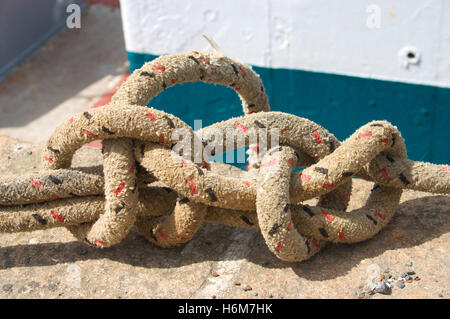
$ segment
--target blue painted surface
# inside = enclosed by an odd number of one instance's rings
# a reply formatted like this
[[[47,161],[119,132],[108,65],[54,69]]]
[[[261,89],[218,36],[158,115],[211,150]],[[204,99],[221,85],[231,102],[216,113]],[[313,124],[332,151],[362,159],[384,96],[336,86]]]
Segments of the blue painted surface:
[[[425,85],[421,85],[307,71],[286,69],[272,69],[253,66],[254,71],[260,75],[267,92],[272,110],[290,113],[307,118],[321,125],[331,132],[341,141],[345,139],[361,126],[373,120],[386,120],[397,126],[405,139],[409,159],[444,164],[450,164],[450,129],[448,125],[450,118],[450,89]],[[233,89],[204,83],[188,83],[167,89],[151,101],[149,105],[178,116],[192,127],[195,119],[201,119],[204,126],[242,114],[240,100]],[[131,72],[157,57],[156,55],[128,52]]]

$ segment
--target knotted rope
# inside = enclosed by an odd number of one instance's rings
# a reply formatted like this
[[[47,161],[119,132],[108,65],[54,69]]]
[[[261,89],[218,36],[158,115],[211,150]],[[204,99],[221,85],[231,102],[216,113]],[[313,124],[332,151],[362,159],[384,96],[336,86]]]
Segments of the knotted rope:
[[[192,238],[205,220],[238,227],[259,228],[270,250],[281,259],[289,261],[302,261],[317,253],[326,242],[354,243],[371,238],[385,226],[395,213],[403,188],[450,195],[450,179],[447,166],[412,161],[407,159],[404,141],[396,127],[385,121],[374,121],[363,126],[342,143],[323,127],[309,120],[289,114],[270,111],[267,96],[258,75],[248,66],[223,56],[195,51],[190,53],[163,56],[145,65],[130,76],[113,97],[109,105],[78,114],[58,126],[47,142],[43,153],[44,170],[20,176],[0,176],[0,232],[18,232],[64,226],[78,239],[96,247],[108,247],[120,242],[134,225],[143,236],[160,247],[171,247],[185,243]],[[214,124],[197,132],[175,116],[146,106],[152,97],[176,83],[204,81],[233,87],[241,98],[245,115]],[[251,130],[255,132],[259,142],[270,129],[278,129],[280,143],[261,153],[259,162],[246,172],[229,165],[203,161],[200,165],[193,160],[197,151],[193,146],[180,156],[171,150],[177,142],[172,135],[179,128],[189,133],[191,146],[198,144],[202,155],[211,132],[219,132],[227,143],[237,146],[239,137]],[[82,145],[98,139],[103,140],[103,167],[70,168],[72,156]],[[353,175],[375,183],[364,207],[351,211],[346,211],[350,196]],[[302,205],[302,201],[320,196],[319,206]],[[300,172],[291,173],[298,166],[308,166]],[[249,145],[250,141],[247,136],[244,144]]]

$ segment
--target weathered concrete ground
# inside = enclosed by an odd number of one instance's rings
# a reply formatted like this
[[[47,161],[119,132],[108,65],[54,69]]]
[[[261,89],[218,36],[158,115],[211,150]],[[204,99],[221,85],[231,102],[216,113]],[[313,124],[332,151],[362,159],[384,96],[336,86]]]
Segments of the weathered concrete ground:
[[[118,245],[107,249],[94,249],[74,240],[70,233],[62,228],[28,233],[0,234],[0,298],[210,298],[214,296],[220,298],[358,298],[360,288],[364,287],[369,276],[368,270],[379,267],[382,273],[386,268],[396,278],[409,269],[413,269],[420,280],[405,284],[406,288],[400,289],[394,280],[391,295],[376,294],[372,296],[364,293],[365,298],[448,298],[449,277],[449,217],[450,197],[410,191],[405,191],[396,214],[390,224],[372,239],[359,244],[345,245],[330,244],[321,252],[308,261],[294,264],[280,261],[266,248],[263,238],[258,231],[227,227],[207,222],[190,242],[183,246],[173,249],[163,249],[153,246],[134,230]],[[0,174],[14,173],[20,174],[28,170],[39,169],[40,145],[35,145],[0,136]],[[100,150],[84,146],[76,155],[73,166],[97,165],[101,159]],[[354,194],[349,208],[362,205],[365,196],[364,192],[370,190],[372,184],[355,179]],[[248,284],[253,290],[243,291]],[[413,263],[412,267],[405,266],[408,261]],[[233,281],[239,281],[241,285],[235,286]]]

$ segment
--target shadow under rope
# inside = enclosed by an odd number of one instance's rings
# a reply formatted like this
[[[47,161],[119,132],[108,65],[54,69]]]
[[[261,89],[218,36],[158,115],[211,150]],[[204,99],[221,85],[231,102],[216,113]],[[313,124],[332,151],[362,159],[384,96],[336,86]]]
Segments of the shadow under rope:
[[[360,263],[364,259],[376,257],[382,254],[386,251],[417,246],[440,236],[450,231],[450,221],[449,216],[450,196],[430,196],[403,202],[399,205],[396,214],[388,225],[374,237],[364,242],[353,244],[329,244],[320,252],[309,260],[299,263],[292,263],[281,261],[268,250],[263,239],[258,230],[241,229],[253,238],[250,242],[249,253],[245,258],[250,262],[268,268],[291,268],[298,276],[309,280],[318,281],[336,278],[345,274]],[[169,249],[163,249],[155,246],[150,243],[133,229],[120,244],[106,249],[97,249],[76,241],[67,243],[50,243],[30,245],[20,245],[0,248],[0,269],[6,269],[16,267],[51,266],[57,264],[88,260],[107,259],[134,266],[149,268],[176,268],[206,261],[223,261],[230,256],[225,253],[227,249],[233,242],[232,234],[235,228],[213,223],[205,223],[192,241],[180,247]],[[241,259],[242,255],[230,258]],[[327,271],[332,266],[333,272]],[[192,245],[189,249],[185,249],[188,245]]]

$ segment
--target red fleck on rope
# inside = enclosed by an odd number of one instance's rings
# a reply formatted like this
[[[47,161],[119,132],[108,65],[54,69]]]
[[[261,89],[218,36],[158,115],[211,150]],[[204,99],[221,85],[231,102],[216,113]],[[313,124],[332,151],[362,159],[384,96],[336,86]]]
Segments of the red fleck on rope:
[[[321,145],[322,141],[320,134],[317,130],[314,130],[313,133],[316,139],[316,141],[319,145],[320,143]]]
[[[160,66],[153,66],[153,69],[158,71],[165,72],[165,68]]]
[[[343,232],[339,232],[338,235],[340,240],[345,240],[345,237]]]
[[[275,251],[279,251],[283,248],[283,244],[280,242],[279,242],[276,247],[275,249],[277,250]]]
[[[97,239],[95,239],[95,242],[99,243],[100,245],[105,246],[107,245],[107,243],[99,240]]]
[[[385,216],[377,211],[375,213],[376,217],[377,216],[384,220],[385,218]]]
[[[52,216],[57,220],[61,222],[64,222],[64,218],[57,213],[57,212],[52,210],[51,213]]]
[[[42,186],[43,185],[39,182],[33,179],[31,180],[31,184],[37,188],[41,188]]]
[[[333,222],[334,218],[327,213],[324,209],[321,209],[322,214],[331,222]]]
[[[345,201],[346,201],[350,194],[350,191],[347,191],[340,199],[340,201],[344,202]]]
[[[358,136],[358,138],[360,138],[372,136],[372,132],[366,132],[364,133],[360,133]]]
[[[132,164],[129,170],[129,172],[133,173],[135,170],[135,164]]]
[[[161,134],[159,136],[159,141],[162,143],[164,143],[164,136],[165,135]]]
[[[116,188],[118,189],[114,190],[114,194],[117,195],[122,191],[125,186],[125,183],[123,182]]]
[[[51,163],[53,162],[53,159],[46,156],[42,157],[45,158],[43,159]]]
[[[236,126],[236,128],[238,128],[244,132],[247,132],[248,128],[243,125],[242,125],[239,123],[237,123]]]
[[[99,136],[85,129],[82,130],[83,134],[94,137],[95,137]]]
[[[292,166],[294,166],[294,162],[293,158],[289,158],[288,161],[288,163]]]
[[[198,191],[194,182],[192,179],[188,179],[187,182],[189,184],[192,196],[193,195],[198,194]]]
[[[242,183],[248,187],[250,187],[250,183],[247,181],[243,181]]]
[[[267,167],[269,167],[273,166],[277,164],[277,159],[274,159],[270,161],[267,165]]]
[[[381,174],[385,177],[386,180],[390,181],[391,179],[391,178],[387,172],[386,168],[384,168],[381,170]]]
[[[156,121],[158,119],[154,116],[155,115],[150,112],[150,111],[146,111],[148,116],[152,121]]]
[[[300,174],[300,178],[306,181],[310,181],[311,180],[311,176],[304,174]]]
[[[311,240],[311,241],[315,248],[319,248],[319,245],[315,240]]]
[[[164,239],[167,240],[168,239],[168,235],[166,234],[160,229],[159,232],[160,236]]]
[[[209,61],[208,62],[205,58],[201,57],[199,58],[205,63],[209,65],[210,64]]]
[[[241,72],[242,77],[245,78],[246,75],[245,72],[241,66],[239,66],[239,68]]]
[[[325,188],[332,188],[336,186],[335,184],[330,184],[326,183],[322,186]]]

